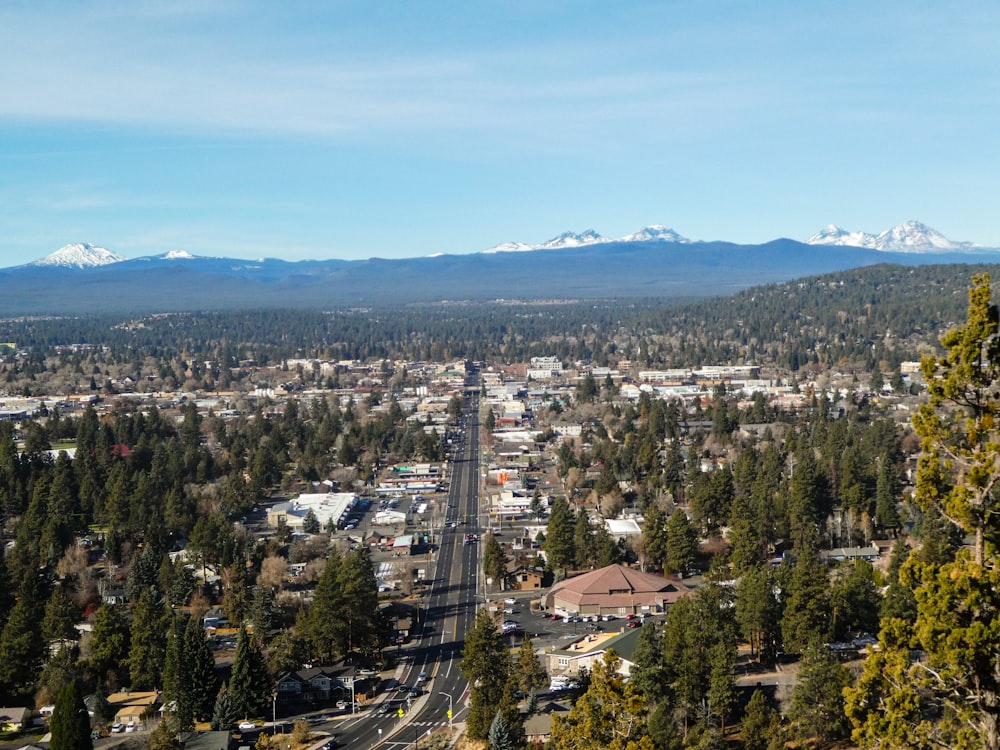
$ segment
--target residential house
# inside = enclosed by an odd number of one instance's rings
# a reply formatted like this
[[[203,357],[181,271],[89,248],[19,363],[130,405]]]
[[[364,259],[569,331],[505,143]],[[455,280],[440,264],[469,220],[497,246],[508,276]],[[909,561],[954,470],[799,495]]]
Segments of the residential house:
[[[159,694],[155,691],[131,691],[114,693],[108,696],[106,700],[111,710],[115,712],[114,718],[115,722],[126,724],[130,722],[138,724],[142,721],[143,715],[152,710],[159,701]]]
[[[373,690],[373,682],[368,675],[361,675],[354,667],[340,666],[320,666],[305,668],[287,673],[278,679],[276,689],[278,701],[284,703],[321,703],[336,698],[351,698],[353,689],[354,700],[363,701],[370,697]]]
[[[30,709],[23,707],[0,707],[0,731],[14,733],[19,732],[31,725],[31,713]]]
[[[547,743],[551,739],[552,717],[558,715],[564,718],[569,714],[571,706],[566,702],[550,701],[538,707],[535,712],[524,718],[523,725],[523,731],[526,743],[534,745],[541,745]]]
[[[593,633],[583,636],[563,647],[547,653],[548,661],[548,670],[552,675],[561,674],[575,677],[583,669],[592,672],[595,666],[602,661],[606,652],[612,649],[621,660],[617,672],[627,678],[634,663],[632,661],[641,628],[625,628],[621,632],[607,633]]]
[[[506,589],[523,591],[530,590],[537,590],[543,588],[544,571],[538,568],[530,567],[515,561],[507,564],[507,572],[505,578],[505,585]]]
[[[125,590],[121,588],[111,588],[104,591],[103,600],[105,604],[116,605],[128,603]]]

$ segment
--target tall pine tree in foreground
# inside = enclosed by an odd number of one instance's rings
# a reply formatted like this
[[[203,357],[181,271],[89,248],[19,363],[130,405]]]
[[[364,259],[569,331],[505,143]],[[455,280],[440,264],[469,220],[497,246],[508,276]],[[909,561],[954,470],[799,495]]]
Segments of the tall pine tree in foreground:
[[[237,714],[240,718],[246,718],[262,716],[270,699],[270,681],[261,651],[255,640],[249,636],[245,628],[240,627],[232,672],[229,683],[229,693]]]
[[[484,609],[478,612],[474,625],[466,635],[460,670],[470,685],[470,699],[467,729],[470,739],[485,739],[495,713],[502,708],[505,691],[512,669],[510,652],[497,636],[497,621],[491,613]]]
[[[89,717],[82,695],[78,681],[74,680],[62,688],[57,698],[50,723],[51,735],[50,750],[91,750],[93,746]]]
[[[215,672],[215,661],[204,630],[197,621],[192,620],[185,631],[183,647],[184,663],[187,670],[187,680],[188,696],[195,721],[208,721],[212,715],[219,688],[219,680]]]
[[[856,688],[845,691],[854,740],[864,746],[890,750],[917,747],[1000,749],[1000,559],[994,541],[1000,531],[1000,365],[1000,310],[992,303],[989,275],[973,276],[966,323],[946,333],[941,340],[947,354],[941,358],[926,356],[921,365],[927,381],[929,398],[912,421],[922,440],[915,497],[929,518],[943,518],[974,539],[972,549],[945,556],[913,555],[899,570],[899,582],[913,590],[916,612],[913,620],[887,616],[882,622],[878,649],[869,656]]]

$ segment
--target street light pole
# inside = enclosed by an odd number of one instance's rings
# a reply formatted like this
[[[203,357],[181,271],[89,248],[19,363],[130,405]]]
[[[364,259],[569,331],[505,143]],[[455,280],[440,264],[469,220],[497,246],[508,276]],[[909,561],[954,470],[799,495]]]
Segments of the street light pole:
[[[276,704],[277,692],[272,694],[272,736],[276,730],[277,726],[276,721]]]
[[[448,693],[443,691],[438,692],[448,698],[449,702],[448,716],[449,724],[449,728],[452,728],[453,718],[453,704],[452,695]]]

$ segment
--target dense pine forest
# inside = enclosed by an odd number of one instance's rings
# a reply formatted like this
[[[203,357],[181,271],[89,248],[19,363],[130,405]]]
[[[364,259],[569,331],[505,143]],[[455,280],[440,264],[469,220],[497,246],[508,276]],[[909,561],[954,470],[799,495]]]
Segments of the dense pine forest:
[[[202,359],[235,365],[243,359],[265,364],[294,356],[333,359],[370,359],[523,361],[533,356],[557,356],[566,361],[587,361],[601,366],[626,356],[645,365],[674,367],[746,362],[781,365],[793,370],[808,366],[836,367],[846,364],[870,371],[872,363],[912,358],[928,347],[934,347],[941,332],[962,318],[969,279],[981,266],[934,266],[910,267],[883,265],[748,290],[731,297],[688,303],[644,299],[577,302],[413,305],[408,307],[312,312],[285,310],[165,314],[125,320],[115,316],[9,319],[0,321],[0,339],[32,351],[34,363],[55,347],[75,343],[99,344],[101,362],[141,365],[147,357],[161,362]],[[9,367],[2,368],[10,383],[14,378]],[[76,364],[71,353],[62,356]]]

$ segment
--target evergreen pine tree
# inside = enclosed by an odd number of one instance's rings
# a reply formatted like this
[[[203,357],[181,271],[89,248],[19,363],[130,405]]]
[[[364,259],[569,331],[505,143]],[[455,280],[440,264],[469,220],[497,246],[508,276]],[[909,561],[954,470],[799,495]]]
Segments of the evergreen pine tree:
[[[184,662],[188,673],[187,684],[191,709],[196,721],[206,721],[211,717],[219,689],[219,680],[215,671],[215,661],[205,633],[197,621],[191,620],[184,634]]]
[[[844,688],[851,684],[851,677],[846,667],[838,663],[828,648],[822,645],[812,645],[806,650],[800,663],[797,683],[792,694],[792,701],[788,716],[798,737],[803,740],[817,738],[823,742],[846,737],[848,729],[848,720],[845,711]]]
[[[514,676],[518,689],[526,693],[531,693],[544,687],[548,682],[547,672],[535,652],[530,636],[525,634],[520,647],[514,667]]]
[[[630,683],[651,703],[659,702],[666,694],[664,655],[660,636],[656,624],[651,620],[644,623],[637,638],[635,650],[632,659],[633,665],[630,671]]]
[[[215,731],[231,730],[235,728],[240,717],[239,712],[235,704],[226,687],[224,686],[217,696],[213,709],[211,721],[211,728]]]
[[[270,682],[260,648],[254,639],[250,637],[245,628],[240,627],[229,686],[229,692],[236,714],[242,718],[256,717],[263,714],[270,697]]]
[[[647,506],[645,513],[645,521],[642,538],[647,561],[650,567],[655,570],[664,570],[667,553],[667,533],[666,528],[667,518],[659,506],[654,501]]]
[[[168,716],[162,720],[150,734],[150,741],[149,746],[150,750],[183,750],[184,746],[178,736],[179,726],[174,718]]]
[[[251,588],[248,616],[256,638],[262,642],[274,626],[275,615],[274,610],[274,591],[268,586],[256,585]]]
[[[163,679],[163,695],[165,710],[174,716],[177,727],[181,730],[189,730],[194,728],[194,720],[190,700],[189,671],[187,667],[184,650],[184,642],[186,629],[182,617],[174,617],[167,637]]]
[[[106,682],[113,690],[127,683],[127,661],[129,654],[130,629],[126,617],[126,609],[124,605],[105,604],[99,608],[93,616],[93,627],[91,638],[90,658],[88,665],[91,672],[98,681]]]
[[[696,559],[698,546],[696,533],[684,512],[676,508],[667,521],[666,528],[667,542],[664,569],[670,573],[683,574],[689,572],[693,567]]]
[[[78,635],[74,626],[78,618],[79,612],[62,585],[56,585],[46,605],[42,627],[42,635],[46,642],[50,642],[58,640],[75,640]]]
[[[332,663],[336,656],[340,655],[338,638],[334,627],[335,623],[343,622],[346,606],[340,584],[340,569],[343,558],[335,552],[328,557],[316,586],[311,604],[308,611],[308,636],[316,655],[325,663]]]
[[[881,529],[894,531],[901,526],[897,506],[897,500],[899,480],[896,474],[895,467],[892,463],[888,454],[883,454],[879,459],[876,487],[876,498],[875,519]]]
[[[129,655],[128,661],[132,687],[136,689],[155,689],[161,685],[166,653],[166,637],[170,614],[160,599],[156,589],[148,586],[141,594],[133,609]]]
[[[485,737],[494,716],[501,704],[511,670],[511,652],[497,639],[497,621],[491,613],[482,608],[478,613],[473,627],[467,632],[460,669],[470,686],[470,703],[466,729],[472,739],[481,739]]]
[[[546,531],[546,537],[543,545],[547,558],[548,566],[551,570],[565,572],[573,563],[575,558],[574,545],[574,519],[573,514],[565,498],[557,497],[553,504]]]
[[[56,700],[50,724],[51,737],[50,750],[90,750],[93,746],[89,716],[82,695],[78,680],[73,680],[64,686]]]
[[[503,712],[497,711],[491,723],[487,736],[487,741],[489,750],[517,750],[520,746],[517,742],[504,716]]]
[[[367,657],[382,648],[387,638],[387,625],[378,604],[378,584],[369,551],[365,546],[352,551],[345,557],[338,574],[338,581],[344,608],[343,618],[338,629],[340,651],[344,654],[359,651]]]
[[[493,534],[486,534],[484,540],[482,561],[483,571],[487,578],[492,580],[494,586],[501,587],[506,573],[507,559],[501,544]]]
[[[788,581],[785,597],[785,609],[782,617],[781,628],[784,650],[790,653],[802,653],[810,643],[826,641],[830,622],[829,581],[826,570],[815,551],[816,547],[809,545],[797,545],[795,551],[796,560]]]
[[[0,690],[10,698],[23,700],[33,693],[43,659],[45,646],[39,624],[42,617],[44,599],[37,572],[28,571],[24,575],[19,591],[19,597],[9,615],[0,637]]]
[[[764,693],[760,690],[754,690],[753,694],[747,705],[741,727],[741,732],[744,750],[767,750],[771,737],[780,732],[780,721],[775,710],[770,706]]]

